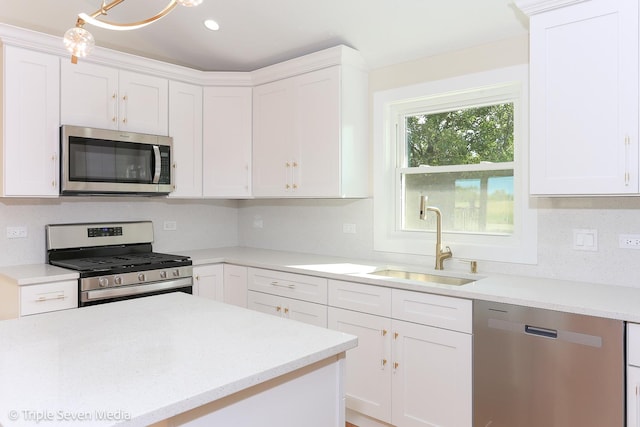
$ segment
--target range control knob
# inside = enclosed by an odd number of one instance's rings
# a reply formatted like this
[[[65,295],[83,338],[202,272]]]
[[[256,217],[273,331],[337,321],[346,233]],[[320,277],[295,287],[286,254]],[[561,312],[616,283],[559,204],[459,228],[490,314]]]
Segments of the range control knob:
[[[165,279],[167,278],[167,272],[163,270],[163,271],[160,272],[160,278]]]
[[[179,277],[180,275],[180,270],[178,269],[174,269],[172,273],[174,277]]]
[[[104,277],[100,277],[98,280],[99,286],[103,288],[108,286],[109,284],[109,283],[108,279]]]
[[[114,284],[117,285],[121,285],[122,283],[122,277],[120,276],[115,276],[114,279]]]
[[[138,279],[138,281],[142,282],[146,281],[146,275],[143,273],[139,273],[137,277]]]

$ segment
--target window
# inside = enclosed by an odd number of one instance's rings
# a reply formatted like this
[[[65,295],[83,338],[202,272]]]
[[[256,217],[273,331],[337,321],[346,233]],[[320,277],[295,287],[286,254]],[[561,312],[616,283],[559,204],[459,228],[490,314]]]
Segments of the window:
[[[439,208],[442,212],[444,243],[452,248],[455,257],[533,263],[536,259],[536,213],[528,208],[527,165],[528,106],[526,65],[381,92],[374,95],[374,213],[374,242],[376,250],[433,255],[433,248],[427,242],[434,239],[436,215],[427,215],[426,220],[419,220],[420,195],[428,195],[428,204]]]
[[[511,101],[483,106],[472,106],[449,111],[432,113],[428,111],[417,114],[398,114],[397,122],[402,167],[398,168],[404,201],[401,227],[406,230],[435,229],[435,220],[434,216],[427,216],[427,221],[419,221],[416,216],[416,203],[422,194],[429,196],[429,204],[437,207],[443,212],[443,230],[453,232],[467,232],[511,234],[513,230],[513,161],[514,133],[513,118],[514,106]],[[440,166],[452,166],[447,169]]]

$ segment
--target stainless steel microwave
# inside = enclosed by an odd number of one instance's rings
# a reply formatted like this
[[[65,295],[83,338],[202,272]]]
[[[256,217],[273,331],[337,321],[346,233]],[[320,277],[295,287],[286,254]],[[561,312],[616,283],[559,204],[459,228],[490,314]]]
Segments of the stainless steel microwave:
[[[60,195],[105,194],[163,195],[169,193],[172,189],[173,174],[172,169],[172,137],[63,125],[60,129]]]

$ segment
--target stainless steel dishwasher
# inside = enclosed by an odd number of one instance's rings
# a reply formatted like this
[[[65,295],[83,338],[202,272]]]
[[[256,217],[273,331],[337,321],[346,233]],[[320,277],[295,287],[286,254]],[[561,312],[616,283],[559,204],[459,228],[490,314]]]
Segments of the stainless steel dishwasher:
[[[623,427],[625,423],[624,325],[622,321],[571,314],[541,309],[474,300],[473,346],[473,427]]]

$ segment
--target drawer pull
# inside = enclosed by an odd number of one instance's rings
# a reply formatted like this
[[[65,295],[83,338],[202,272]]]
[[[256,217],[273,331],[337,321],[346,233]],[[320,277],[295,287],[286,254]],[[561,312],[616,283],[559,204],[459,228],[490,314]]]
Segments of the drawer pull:
[[[295,289],[295,284],[282,284],[276,281],[274,281],[270,283],[273,286],[285,288],[291,289]]]
[[[57,295],[56,296],[47,298],[46,296],[40,296],[34,301],[39,302],[43,302],[47,301],[56,300],[65,299],[65,297],[64,293],[61,293]]]

